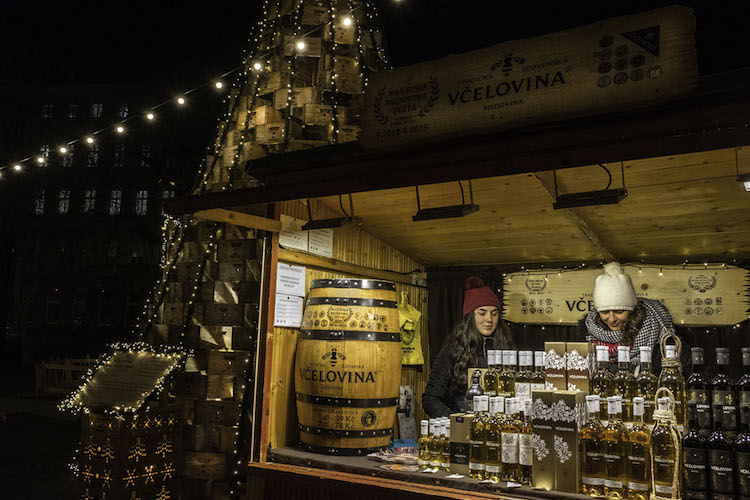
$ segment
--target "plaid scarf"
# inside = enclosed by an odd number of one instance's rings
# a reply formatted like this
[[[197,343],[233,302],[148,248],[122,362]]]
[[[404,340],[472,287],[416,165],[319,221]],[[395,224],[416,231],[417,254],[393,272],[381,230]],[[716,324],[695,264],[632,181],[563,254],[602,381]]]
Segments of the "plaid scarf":
[[[638,303],[646,312],[644,321],[633,342],[630,353],[631,364],[638,364],[641,345],[652,349],[660,340],[665,331],[674,332],[671,316],[665,307],[658,301],[649,299],[639,298]],[[597,343],[601,343],[618,346],[622,339],[622,332],[600,327],[595,321],[598,311],[590,311],[585,318],[585,324],[588,332],[585,339]],[[616,346],[614,355],[616,358]]]

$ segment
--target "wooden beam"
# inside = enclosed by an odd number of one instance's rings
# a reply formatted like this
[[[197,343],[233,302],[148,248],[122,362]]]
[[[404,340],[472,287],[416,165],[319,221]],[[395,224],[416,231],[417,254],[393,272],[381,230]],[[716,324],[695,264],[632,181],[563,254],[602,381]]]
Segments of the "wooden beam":
[[[420,286],[414,284],[412,280],[412,274],[423,277],[422,273],[405,274],[352,264],[330,258],[313,255],[307,253],[279,248],[278,257],[279,261],[346,274],[364,278],[381,279],[407,285]]]
[[[601,254],[604,259],[608,261],[613,261],[617,260],[612,251],[603,243],[601,239],[594,230],[583,212],[577,208],[561,209],[561,212],[572,222],[573,222],[583,235]],[[556,193],[553,174],[550,171],[540,172],[533,173],[550,196],[551,200],[555,202]],[[557,187],[557,192],[567,191],[558,178]]]
[[[280,221],[270,219],[258,216],[220,208],[202,210],[198,211],[193,214],[196,218],[217,222],[228,223],[238,226],[278,233],[282,230],[282,225]]]

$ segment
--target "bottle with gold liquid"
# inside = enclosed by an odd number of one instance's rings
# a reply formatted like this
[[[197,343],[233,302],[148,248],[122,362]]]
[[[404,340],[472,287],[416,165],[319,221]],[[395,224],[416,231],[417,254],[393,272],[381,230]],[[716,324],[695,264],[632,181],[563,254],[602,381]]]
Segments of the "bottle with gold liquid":
[[[609,351],[607,346],[602,346],[596,345],[596,356],[597,368],[591,379],[590,387],[592,394],[600,396],[600,420],[607,420],[608,416],[607,407],[608,398],[614,395],[614,377],[608,368],[609,364]]]
[[[534,371],[532,372],[530,384],[532,391],[545,389],[545,351],[534,351]]]
[[[621,420],[621,396],[612,396],[607,398],[608,423],[602,432],[602,444],[605,467],[604,494],[609,498],[620,500],[627,497],[627,446],[628,432]]]
[[[503,368],[498,378],[499,381],[497,394],[505,397],[511,397],[515,394],[516,360],[517,351],[513,350],[503,350]]]
[[[596,395],[588,395],[586,399],[588,417],[587,421],[581,429],[579,434],[582,480],[582,493],[592,496],[602,496],[604,492],[604,479],[606,474],[601,437],[604,429],[599,419],[600,405],[600,397]]]
[[[670,398],[662,397],[657,400],[657,413],[655,417],[656,422],[651,434],[653,482],[653,491],[656,498],[670,499],[674,496],[680,498],[682,490],[681,453],[681,437],[671,422],[669,418],[659,418],[659,413],[669,411]]]
[[[531,398],[531,386],[533,357],[533,351],[519,351],[518,356],[519,365],[515,380],[515,396],[522,402],[527,398]]]
[[[433,419],[430,419],[429,423],[430,437],[431,435],[429,446],[429,460],[430,458],[429,468],[435,469],[439,469],[442,461],[441,450],[440,428],[442,424],[441,419],[437,418]]]
[[[485,479],[487,456],[486,438],[487,434],[486,427],[486,409],[483,408],[482,396],[475,396],[473,402],[474,411],[470,429],[469,476],[474,479],[481,480]]]
[[[421,428],[421,434],[418,443],[418,463],[419,467],[426,468],[430,466],[430,457],[428,448],[430,439],[429,432],[429,420],[421,420],[420,424]]]
[[[497,367],[497,353],[501,351],[493,350],[487,350],[488,368],[484,375],[484,393],[490,397],[496,396],[498,374]]]
[[[645,401],[644,414],[644,420],[646,424],[653,424],[654,399],[656,391],[658,387],[658,381],[652,370],[652,350],[647,346],[640,346],[640,358],[639,372],[635,379],[635,395],[639,397],[643,397]]]
[[[650,473],[651,459],[650,430],[645,426],[644,417],[645,402],[643,397],[633,397],[633,404],[634,426],[629,430],[627,447],[628,453],[628,496],[630,500],[648,500],[650,493]]]
[[[443,421],[442,431],[441,456],[441,465],[440,470],[445,471],[450,471],[450,419],[446,417]]]
[[[533,436],[532,417],[533,403],[530,397],[523,400],[523,413],[522,424],[519,430],[519,446],[520,484],[532,486],[533,482]]]
[[[622,400],[623,416],[623,422],[628,424],[633,422],[633,407],[632,399],[635,395],[635,381],[634,377],[630,371],[630,346],[620,346],[617,347],[618,353],[618,371],[614,377],[614,394],[621,396]]]
[[[499,482],[501,479],[501,457],[500,452],[501,448],[500,437],[500,416],[499,412],[500,402],[500,397],[491,397],[489,402],[490,406],[489,415],[486,432],[487,453],[486,472],[487,479],[494,482]]]
[[[501,429],[502,455],[502,477],[503,481],[520,482],[521,473],[519,459],[519,431],[524,422],[520,421],[518,402],[517,397],[506,398],[506,413],[507,417]]]
[[[662,369],[660,374],[658,383],[659,387],[665,387],[671,391],[675,399],[675,404],[674,411],[677,422],[677,429],[681,432],[684,430],[685,418],[686,384],[680,368],[676,345],[665,345],[665,359],[676,361],[676,366],[671,366],[668,361],[662,363]]]

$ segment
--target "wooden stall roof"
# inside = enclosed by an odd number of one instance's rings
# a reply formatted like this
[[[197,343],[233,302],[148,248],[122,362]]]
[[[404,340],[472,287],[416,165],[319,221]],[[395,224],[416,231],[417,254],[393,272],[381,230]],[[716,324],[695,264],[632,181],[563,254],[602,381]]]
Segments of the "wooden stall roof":
[[[527,128],[391,149],[366,150],[355,144],[276,156],[251,165],[251,172],[264,180],[264,186],[169,200],[165,206],[172,213],[188,213],[204,209],[240,207],[258,203],[317,197],[338,210],[338,193],[354,193],[354,210],[367,230],[424,265],[457,265],[539,263],[569,261],[624,260],[675,261],[700,258],[732,260],[750,257],[750,196],[736,181],[736,170],[750,173],[750,71],[705,78],[694,93],[666,105]],[[621,161],[629,195],[621,204],[553,211],[554,190],[551,169],[557,170],[559,192],[566,193],[605,188],[608,176],[598,164],[603,163],[613,173],[613,187],[620,187]],[[464,218],[411,222],[416,210],[415,185],[420,185],[422,208],[461,203],[457,180],[473,179],[474,199],[481,210]]]

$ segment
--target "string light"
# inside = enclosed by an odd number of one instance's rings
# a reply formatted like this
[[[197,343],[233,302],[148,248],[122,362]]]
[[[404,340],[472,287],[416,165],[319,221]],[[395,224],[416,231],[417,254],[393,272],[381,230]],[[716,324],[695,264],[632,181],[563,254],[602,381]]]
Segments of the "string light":
[[[217,89],[222,89],[224,85],[222,81],[217,81],[214,83],[214,87]]]
[[[146,114],[146,118],[151,121],[153,121],[155,118],[155,114],[152,112],[150,112]]]
[[[45,163],[45,159],[41,156],[38,156],[36,159],[37,163],[40,164],[40,165]]]
[[[125,130],[124,126],[120,125],[118,125],[115,129],[117,133],[121,134],[124,133]]]
[[[16,163],[13,167],[14,170],[17,171],[21,171],[22,169],[21,165],[17,164]]]
[[[296,48],[301,51],[305,49],[306,45],[307,44],[303,41],[301,40],[296,43]]]
[[[85,142],[89,144],[93,144],[94,142],[94,138],[91,136],[89,136],[85,138]]]
[[[343,18],[342,22],[344,26],[349,27],[352,25],[352,20],[350,17],[347,17]]]
[[[263,65],[259,62],[255,62],[253,65],[253,67],[256,71],[260,71],[262,69]]]
[[[177,103],[181,105],[184,105],[186,101],[184,97],[180,97],[178,98],[177,99]]]
[[[60,146],[58,150],[61,154],[67,154],[68,152],[68,148],[65,146]]]

